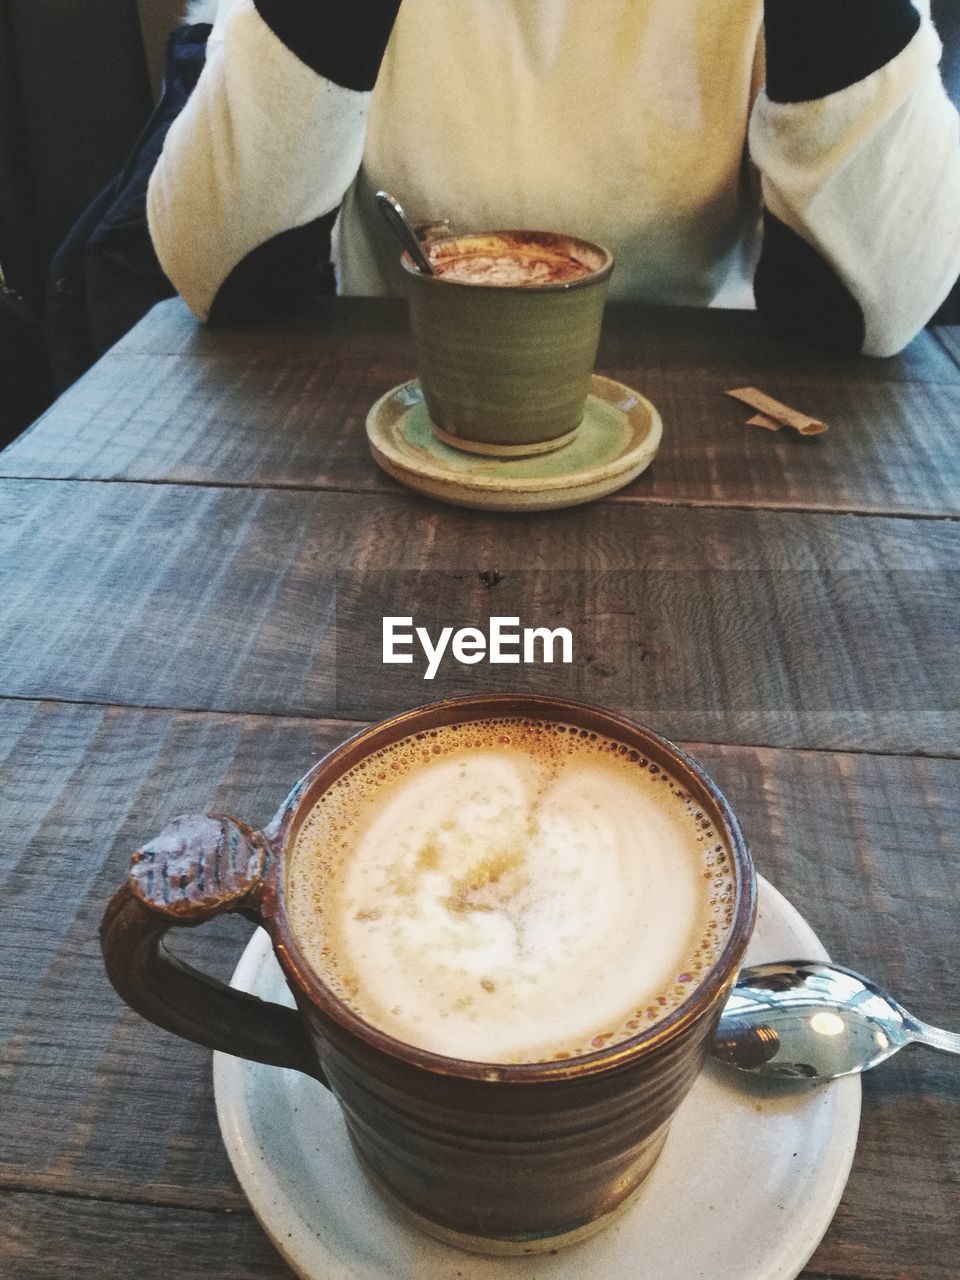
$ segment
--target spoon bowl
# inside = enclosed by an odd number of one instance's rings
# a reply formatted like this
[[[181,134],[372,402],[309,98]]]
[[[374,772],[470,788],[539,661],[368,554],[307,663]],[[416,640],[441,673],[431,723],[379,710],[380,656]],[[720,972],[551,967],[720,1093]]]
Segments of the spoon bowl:
[[[813,961],[783,961],[744,968],[725,1007],[710,1051],[713,1057],[738,1069],[773,1078],[820,1080],[855,1074],[874,1067],[913,1041],[960,1055],[960,1036],[928,1025],[915,1018],[876,983],[843,966]]]

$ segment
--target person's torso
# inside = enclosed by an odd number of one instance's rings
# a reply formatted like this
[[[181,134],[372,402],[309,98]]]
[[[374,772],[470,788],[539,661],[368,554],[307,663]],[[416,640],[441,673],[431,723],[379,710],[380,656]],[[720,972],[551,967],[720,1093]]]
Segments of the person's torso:
[[[371,201],[379,186],[394,192],[415,222],[448,221],[458,229],[526,227],[568,232],[608,245],[618,257],[610,296],[700,304],[711,301],[721,284],[745,270],[757,221],[756,199],[746,172],[746,138],[749,113],[763,72],[759,62],[763,0],[404,0],[373,92],[362,170],[343,203],[337,235],[338,277],[344,293],[395,293],[401,291],[395,249]]]

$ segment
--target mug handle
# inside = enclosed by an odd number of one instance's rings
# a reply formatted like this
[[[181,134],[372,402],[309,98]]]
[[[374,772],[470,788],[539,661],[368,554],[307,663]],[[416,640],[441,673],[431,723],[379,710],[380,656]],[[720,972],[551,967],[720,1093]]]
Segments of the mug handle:
[[[210,814],[174,818],[157,837],[133,854],[127,879],[109,903],[100,926],[101,945],[107,974],[120,997],[138,1013],[166,1030],[209,1048],[262,1063],[292,1068],[327,1083],[318,1064],[302,1015],[296,1010],[239,991],[209,977],[171,955],[163,944],[165,934],[175,926],[193,927],[224,913],[238,913],[259,924],[263,879],[271,850],[262,834],[227,815]]]

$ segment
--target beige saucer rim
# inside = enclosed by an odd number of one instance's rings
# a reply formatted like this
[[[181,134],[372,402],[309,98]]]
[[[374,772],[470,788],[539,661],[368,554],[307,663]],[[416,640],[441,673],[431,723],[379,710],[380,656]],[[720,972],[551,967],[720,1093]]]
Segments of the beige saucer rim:
[[[456,436],[446,431],[431,420],[430,425],[435,436],[443,443],[458,450],[484,457],[514,459],[518,460],[552,452],[574,441],[580,426],[560,436],[538,442],[525,444],[501,445],[479,441],[475,441]]]
[[[591,377],[590,399],[604,402],[622,414],[633,431],[629,443],[616,457],[596,466],[587,466],[564,475],[524,476],[471,475],[445,467],[429,454],[396,445],[396,425],[413,406],[409,397],[422,394],[416,378],[390,389],[371,406],[366,419],[368,442],[374,459],[387,474],[413,490],[451,504],[476,509],[515,512],[549,510],[585,503],[611,494],[637,478],[653,461],[662,437],[662,420],[656,407],[638,391],[603,375],[595,374]],[[406,396],[407,408],[392,413],[392,404]],[[553,450],[544,457],[555,458],[559,450]]]

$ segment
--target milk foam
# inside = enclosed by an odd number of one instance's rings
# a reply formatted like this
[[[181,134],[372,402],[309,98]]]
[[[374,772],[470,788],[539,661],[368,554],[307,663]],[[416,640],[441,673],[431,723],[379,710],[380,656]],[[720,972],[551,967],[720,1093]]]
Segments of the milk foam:
[[[485,1062],[541,1061],[585,1054],[638,1033],[686,999],[717,955],[733,917],[733,880],[729,850],[689,795],[667,774],[617,743],[566,726],[508,720],[460,725],[421,734],[373,756],[335,784],[304,822],[291,856],[287,893],[291,922],[315,971],[363,1018],[398,1039],[445,1055]]]
[[[497,244],[495,238],[487,237],[477,241],[467,237],[461,240],[446,240],[426,248],[435,275],[461,283],[492,286],[534,286],[573,280],[589,274],[592,268],[562,249],[534,242],[526,243],[521,242]]]
[[[589,268],[574,264],[570,260],[514,255],[472,254],[445,260],[436,267],[435,273],[445,278],[463,283],[502,286],[524,286],[546,284],[579,277],[589,273]]]

